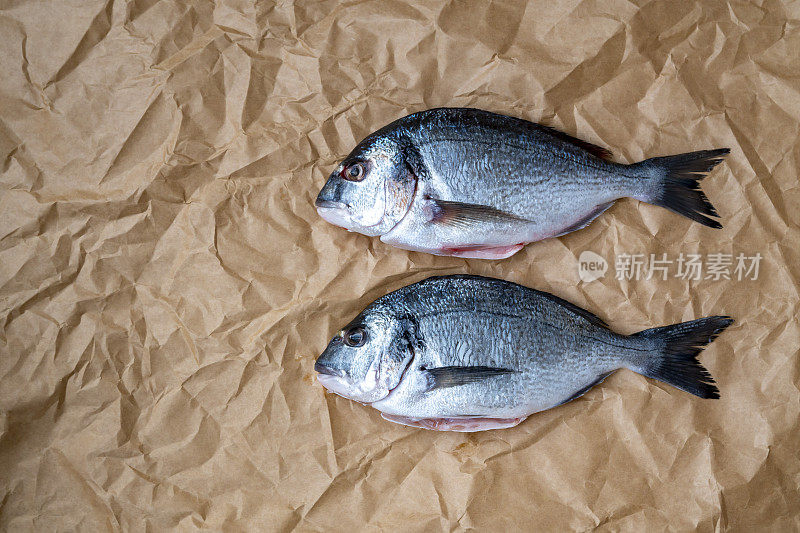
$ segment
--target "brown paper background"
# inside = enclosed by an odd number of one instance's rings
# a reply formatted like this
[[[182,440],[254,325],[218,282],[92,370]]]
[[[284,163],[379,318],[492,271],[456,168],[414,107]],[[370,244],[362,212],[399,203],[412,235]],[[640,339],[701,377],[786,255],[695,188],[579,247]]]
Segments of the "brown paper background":
[[[123,2],[3,2],[0,6],[0,150],[2,194],[0,198],[0,528],[11,531],[286,530],[589,530],[790,531],[800,527],[800,408],[798,354],[800,111],[800,4],[649,1],[640,6],[622,1],[405,3],[401,2],[196,2],[138,0]],[[595,312],[623,333],[711,314],[730,314],[738,320],[701,358],[719,382],[723,399],[707,402],[623,370],[576,402],[532,416],[517,428],[469,435],[422,431],[387,423],[373,409],[324,393],[313,377],[313,361],[333,333],[376,296],[431,275],[460,272],[495,276],[546,290]],[[724,230],[711,230],[659,208],[625,199],[585,230],[529,246],[509,260],[495,262],[438,257],[403,251],[329,225],[316,215],[312,201],[334,164],[370,131],[410,112],[441,105],[478,107],[544,122],[611,149],[620,162],[728,145],[732,155],[703,184],[722,216]],[[618,253],[762,253],[758,281],[615,280],[612,261]],[[589,284],[578,281],[575,257],[589,248],[612,262],[610,275]]]

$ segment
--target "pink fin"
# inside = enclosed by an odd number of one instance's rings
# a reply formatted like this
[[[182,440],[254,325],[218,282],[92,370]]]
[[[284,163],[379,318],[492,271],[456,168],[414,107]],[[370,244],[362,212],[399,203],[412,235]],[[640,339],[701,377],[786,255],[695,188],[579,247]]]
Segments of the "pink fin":
[[[431,430],[442,431],[469,432],[473,432],[514,427],[524,420],[527,417],[511,418],[459,418],[455,417],[451,418],[415,418],[398,415],[393,415],[382,413],[381,416],[385,419],[389,421],[408,426]]]
[[[446,248],[442,248],[440,251],[441,254],[464,258],[487,259],[504,259],[513,255],[519,251],[524,247],[525,243],[515,244],[515,245],[495,247],[485,246],[470,246]]]

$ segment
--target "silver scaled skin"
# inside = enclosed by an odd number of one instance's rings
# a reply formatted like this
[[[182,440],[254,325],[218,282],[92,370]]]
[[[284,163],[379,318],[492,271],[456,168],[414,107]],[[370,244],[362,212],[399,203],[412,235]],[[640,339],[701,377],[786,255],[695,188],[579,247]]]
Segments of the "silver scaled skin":
[[[380,236],[381,241],[405,249],[459,257],[501,259],[516,253],[527,243],[565,234],[587,225],[620,198],[629,197],[667,207],[709,226],[720,227],[710,216],[717,215],[696,184],[727,153],[726,149],[650,159],[633,165],[614,163],[607,151],[549,128],[523,120],[476,109],[438,108],[410,115],[391,123],[364,139],[335,169],[316,199],[317,212],[330,223],[371,236]]]
[[[712,378],[695,359],[701,348],[732,321],[726,317],[711,317],[627,336],[612,332],[599,318],[557,297],[505,281],[474,276],[434,277],[391,293],[373,302],[333,339],[315,364],[320,383],[330,391],[377,408],[388,421],[435,430],[476,431],[514,426],[533,413],[548,409],[576,398],[616,370],[624,368],[664,381],[704,398],[719,397]]]

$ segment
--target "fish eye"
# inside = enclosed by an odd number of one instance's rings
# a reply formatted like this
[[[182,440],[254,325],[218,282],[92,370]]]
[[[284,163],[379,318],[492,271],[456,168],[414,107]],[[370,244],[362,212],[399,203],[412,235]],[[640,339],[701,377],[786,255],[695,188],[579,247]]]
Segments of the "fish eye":
[[[363,346],[366,342],[367,338],[367,333],[365,329],[359,326],[357,326],[347,330],[343,332],[343,340],[346,345],[350,347],[359,347]]]
[[[365,163],[359,162],[348,166],[344,170],[344,178],[350,181],[354,181],[358,182],[363,180],[366,174]]]

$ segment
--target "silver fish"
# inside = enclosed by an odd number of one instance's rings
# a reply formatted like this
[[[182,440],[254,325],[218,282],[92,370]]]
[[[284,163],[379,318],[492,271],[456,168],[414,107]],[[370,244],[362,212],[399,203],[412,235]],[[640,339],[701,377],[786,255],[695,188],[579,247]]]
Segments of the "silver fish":
[[[393,292],[376,300],[333,338],[315,364],[319,382],[330,391],[378,409],[388,421],[435,430],[474,431],[514,427],[531,414],[566,403],[584,394],[618,369],[626,368],[704,398],[720,398],[712,376],[696,359],[702,348],[734,321],[726,316],[715,316],[647,330],[628,336],[615,333],[598,317],[555,296],[501,280],[475,276],[458,275],[431,278]]]
[[[716,211],[699,188],[699,181],[729,153],[728,149],[709,150],[649,159],[629,166],[611,161],[609,151],[539,124],[476,109],[440,108],[412,114],[387,125],[364,139],[334,170],[314,202],[321,217],[338,226],[370,236],[380,236],[381,241],[405,249],[470,258],[502,259],[514,254],[527,243],[562,235],[585,227],[620,198],[630,197],[667,208],[710,227],[721,228]]]

